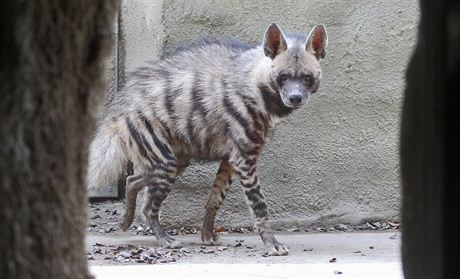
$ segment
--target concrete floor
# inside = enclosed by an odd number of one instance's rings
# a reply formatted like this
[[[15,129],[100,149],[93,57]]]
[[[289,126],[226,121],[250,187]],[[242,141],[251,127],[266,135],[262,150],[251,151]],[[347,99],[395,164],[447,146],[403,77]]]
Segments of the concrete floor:
[[[396,232],[354,232],[350,233],[300,233],[278,234],[278,239],[289,246],[290,252],[288,256],[280,257],[264,257],[265,250],[257,234],[228,234],[222,236],[223,244],[229,248],[224,251],[220,251],[215,247],[206,247],[213,253],[204,253],[199,235],[188,235],[175,237],[190,251],[189,256],[178,259],[176,263],[148,265],[144,264],[134,264],[121,265],[108,261],[90,261],[92,273],[99,279],[113,278],[264,278],[402,278],[400,255],[400,234]],[[125,245],[129,244],[155,247],[157,243],[153,236],[140,236],[125,234],[117,235],[88,235],[87,240],[88,249],[96,243],[108,245]],[[239,242],[243,244],[238,247],[233,247]]]

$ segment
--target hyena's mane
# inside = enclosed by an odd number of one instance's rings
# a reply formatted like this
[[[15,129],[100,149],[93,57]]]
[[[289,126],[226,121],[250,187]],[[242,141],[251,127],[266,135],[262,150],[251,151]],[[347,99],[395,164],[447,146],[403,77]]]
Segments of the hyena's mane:
[[[251,42],[250,43],[241,41],[242,40],[232,37],[219,38],[211,37],[200,37],[193,41],[186,41],[177,43],[165,48],[160,55],[160,59],[162,59],[176,55],[176,54],[194,49],[215,45],[221,46],[232,50],[236,52],[244,52],[252,49],[257,47],[257,43]]]

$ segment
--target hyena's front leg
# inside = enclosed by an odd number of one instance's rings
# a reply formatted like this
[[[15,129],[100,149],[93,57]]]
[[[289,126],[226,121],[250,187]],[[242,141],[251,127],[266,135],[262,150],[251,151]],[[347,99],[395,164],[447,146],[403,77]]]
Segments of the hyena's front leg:
[[[269,255],[288,255],[288,249],[274,237],[273,231],[268,222],[268,209],[267,204],[263,195],[261,192],[261,188],[256,169],[256,159],[242,159],[235,165],[236,173],[240,180],[251,207],[256,218],[256,225],[263,242],[267,248]]]
[[[227,158],[221,162],[221,163],[215,179],[213,185],[212,189],[205,207],[206,209],[206,213],[203,226],[201,238],[204,244],[209,245],[219,245],[220,243],[219,235],[214,232],[214,227],[215,217],[217,212],[221,206],[225,198],[228,187],[232,183],[232,179],[234,174],[234,170],[229,164]]]

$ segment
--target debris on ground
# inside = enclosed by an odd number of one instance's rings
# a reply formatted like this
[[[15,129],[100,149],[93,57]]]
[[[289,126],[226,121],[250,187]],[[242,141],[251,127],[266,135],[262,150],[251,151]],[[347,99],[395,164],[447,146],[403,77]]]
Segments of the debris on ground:
[[[395,230],[399,229],[400,225],[399,223],[387,221],[388,222],[381,222],[378,221],[374,222],[367,222],[361,225],[358,225],[353,229],[361,231],[364,230]]]
[[[216,232],[220,233],[225,231],[225,228],[222,226],[218,226],[215,228],[215,232]]]
[[[233,233],[251,233],[256,232],[256,229],[254,228],[250,228],[239,227],[235,228],[231,228],[227,230],[228,232]]]
[[[223,246],[217,246],[217,248],[216,249],[221,252],[227,250],[228,250],[229,247],[227,246],[221,245]]]
[[[213,254],[216,252],[211,248],[208,247],[210,246],[201,246],[200,249],[201,247],[200,253],[209,254]]]
[[[320,232],[324,232],[327,230],[321,227],[317,227],[316,226],[315,231]]]
[[[151,264],[177,262],[175,261],[179,258],[186,257],[191,253],[186,249],[175,249],[169,250],[158,248],[147,247],[140,245],[122,245],[118,246],[112,245],[105,245],[97,243],[93,245],[91,250],[86,252],[88,260],[111,260],[120,263],[144,263]]]
[[[392,222],[388,222],[389,225],[394,229],[399,229],[400,227],[400,223]]]
[[[339,224],[335,226],[335,230],[336,229],[340,231],[346,231],[348,230],[348,226],[343,224],[340,224],[339,222]]]

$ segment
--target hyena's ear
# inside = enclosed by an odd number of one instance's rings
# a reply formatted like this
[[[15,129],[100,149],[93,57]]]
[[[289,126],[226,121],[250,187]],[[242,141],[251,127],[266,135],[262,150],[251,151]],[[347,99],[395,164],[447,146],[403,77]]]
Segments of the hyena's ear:
[[[271,58],[272,59],[273,59],[279,54],[287,49],[287,44],[283,33],[277,24],[273,23],[268,27],[268,28],[265,33],[263,47],[264,45],[264,52],[266,56]]]
[[[317,25],[313,28],[308,36],[306,43],[306,50],[314,55],[315,55],[318,60],[325,58],[326,54],[326,49],[328,42],[327,34],[326,29],[324,25],[320,24],[321,25]]]

